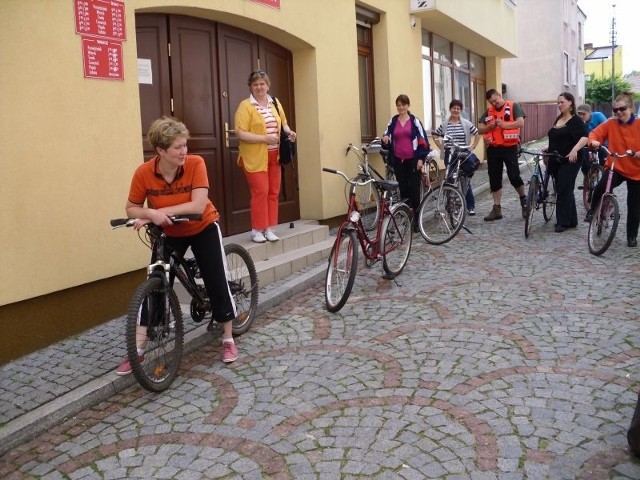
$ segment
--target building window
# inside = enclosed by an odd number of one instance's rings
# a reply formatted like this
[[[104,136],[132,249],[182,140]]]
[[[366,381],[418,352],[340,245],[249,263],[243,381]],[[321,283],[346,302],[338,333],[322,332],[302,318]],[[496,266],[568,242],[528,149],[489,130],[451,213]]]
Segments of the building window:
[[[567,52],[563,52],[563,63],[562,67],[563,71],[563,81],[565,86],[569,86],[570,82],[570,67],[569,56]]]
[[[484,97],[486,88],[485,59],[459,45],[453,43],[447,39],[423,29],[422,34],[422,52],[424,111],[424,123],[426,128],[431,130],[438,127],[449,115],[449,103],[453,98],[460,99],[464,106],[462,116],[475,123],[484,108]]]
[[[580,21],[578,24],[578,48],[579,50],[583,50],[583,25]]]
[[[574,85],[573,86],[577,85],[577,64],[576,59],[572,57],[570,60],[571,66],[570,74],[571,80],[571,85]]]
[[[375,106],[374,72],[373,57],[373,46],[372,25],[379,23],[379,14],[365,9],[361,7],[356,7],[358,60],[359,88],[360,112],[361,138],[362,142],[368,142],[372,140],[376,137]]]

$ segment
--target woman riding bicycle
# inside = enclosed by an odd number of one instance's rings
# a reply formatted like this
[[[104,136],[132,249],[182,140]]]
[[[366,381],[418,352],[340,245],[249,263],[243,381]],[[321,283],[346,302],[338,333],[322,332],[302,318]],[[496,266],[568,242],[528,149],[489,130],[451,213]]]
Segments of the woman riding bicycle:
[[[627,181],[627,240],[629,248],[637,246],[637,236],[640,223],[640,123],[633,111],[633,94],[626,92],[617,96],[613,105],[613,111],[616,118],[611,118],[594,129],[587,137],[583,137],[571,151],[569,158],[577,158],[581,148],[588,144],[593,148],[598,148],[607,140],[609,144],[609,150],[613,153],[633,152],[633,156],[618,158],[616,162],[616,170],[613,174],[611,189],[615,188],[623,182]],[[590,222],[600,199],[605,191],[608,175],[603,175],[595,189],[591,204],[591,208],[584,220]],[[611,168],[612,158],[608,157],[604,168]]]
[[[220,229],[218,225],[219,213],[208,198],[209,186],[206,168],[202,156],[187,155],[187,143],[189,133],[185,125],[173,118],[165,116],[154,121],[150,127],[147,137],[150,145],[157,155],[137,168],[132,179],[126,209],[127,217],[137,219],[134,226],[136,230],[151,222],[162,227],[167,237],[167,245],[182,255],[191,247],[211,301],[213,320],[223,324],[223,362],[234,362],[237,358],[238,352],[232,336],[232,321],[236,315],[236,306],[228,286],[226,276],[226,262]],[[142,317],[136,335],[138,354],[142,360],[147,341],[145,324],[148,320]],[[202,214],[202,220],[174,224],[170,217],[183,214]],[[130,362],[126,359],[117,369],[117,375],[125,375],[131,372]]]

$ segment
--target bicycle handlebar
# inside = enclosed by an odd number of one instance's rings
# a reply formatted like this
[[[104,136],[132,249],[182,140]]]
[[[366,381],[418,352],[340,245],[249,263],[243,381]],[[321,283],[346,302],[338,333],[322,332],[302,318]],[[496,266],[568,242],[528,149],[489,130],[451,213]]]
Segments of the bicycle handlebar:
[[[363,145],[359,148],[351,143],[348,144],[345,154],[346,156],[351,149],[357,152],[363,151],[365,154],[374,153],[379,153],[382,148],[382,142],[379,137],[375,137],[370,143]]]
[[[169,216],[173,223],[178,223],[192,221],[202,220],[202,214],[184,214],[180,215],[175,215]],[[134,224],[136,219],[126,218],[118,218],[110,220],[110,225],[114,228],[125,226],[128,227],[132,227]]]
[[[564,158],[559,153],[555,152],[543,152],[540,150],[531,150],[520,147],[518,151],[518,156],[524,153],[530,154],[535,156],[539,156],[553,158],[551,157],[560,158]]]
[[[621,154],[609,151],[607,147],[600,145],[599,148],[603,149],[608,156],[612,156],[617,158],[630,157],[634,157],[635,153],[631,150],[627,150],[624,154]],[[588,148],[592,149],[592,146]]]
[[[431,132],[431,136],[440,137],[443,139],[443,144],[444,148],[450,148],[454,147],[462,150],[466,150],[470,152],[474,149],[472,145],[461,145],[456,143],[451,136],[447,135],[439,134],[435,132]]]
[[[341,176],[349,183],[353,185],[362,186],[364,186],[370,183],[374,183],[377,181],[373,178],[369,178],[368,180],[361,182],[351,179],[344,173],[338,170],[324,167],[323,166],[322,170],[328,173],[336,174]]]

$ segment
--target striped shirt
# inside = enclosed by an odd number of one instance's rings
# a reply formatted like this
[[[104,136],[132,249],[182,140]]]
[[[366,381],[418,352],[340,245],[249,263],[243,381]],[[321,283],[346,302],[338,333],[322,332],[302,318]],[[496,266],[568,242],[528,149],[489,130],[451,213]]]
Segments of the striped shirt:
[[[271,99],[269,99],[268,105],[266,108],[261,106],[257,102],[253,103],[257,110],[263,117],[265,121],[266,127],[266,135],[278,135],[278,127],[277,120],[269,107],[272,103]],[[278,143],[273,145],[268,145],[267,148],[269,150],[275,150],[279,148]]]
[[[466,145],[467,140],[466,139],[464,130],[461,122],[459,123],[449,123],[446,130],[446,134],[452,138],[455,144],[460,145]],[[478,135],[479,133],[477,127],[471,124],[470,131],[471,136]],[[443,127],[441,124],[436,131],[435,134],[441,136],[444,134]]]

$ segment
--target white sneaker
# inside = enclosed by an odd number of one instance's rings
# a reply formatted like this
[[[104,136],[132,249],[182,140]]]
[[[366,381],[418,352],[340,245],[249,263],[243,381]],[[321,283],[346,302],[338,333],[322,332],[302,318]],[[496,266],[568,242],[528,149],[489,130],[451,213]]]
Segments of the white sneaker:
[[[267,240],[264,235],[261,231],[252,231],[251,234],[251,240],[256,243],[265,243]]]
[[[271,242],[279,241],[279,237],[277,237],[275,233],[270,229],[267,229],[264,234],[265,239]]]

